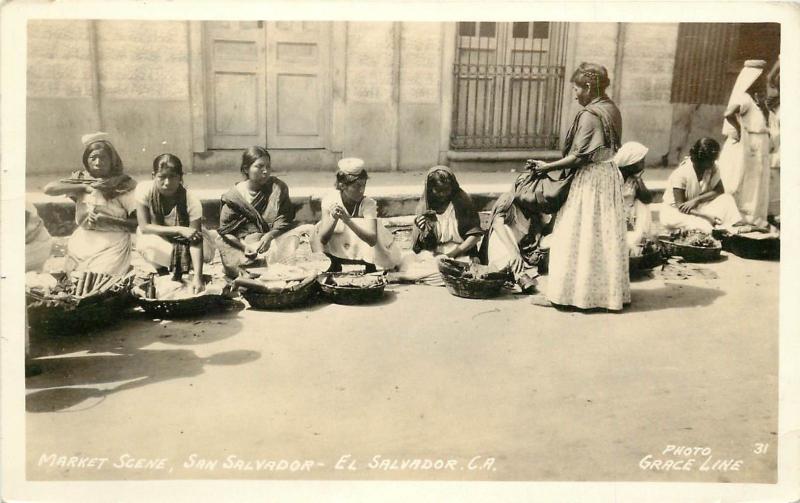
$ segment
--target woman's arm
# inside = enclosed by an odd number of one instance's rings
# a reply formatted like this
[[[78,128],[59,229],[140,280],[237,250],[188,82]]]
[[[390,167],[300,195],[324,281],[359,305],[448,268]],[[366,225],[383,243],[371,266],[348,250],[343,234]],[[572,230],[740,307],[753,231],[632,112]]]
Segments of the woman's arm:
[[[198,219],[191,222],[189,227],[194,231],[199,238],[194,240],[190,246],[190,254],[193,266],[195,272],[193,280],[193,289],[194,293],[198,293],[204,289],[203,274],[203,268],[204,264],[203,257],[203,244],[201,220]]]
[[[636,198],[640,201],[645,204],[649,204],[652,202],[653,198],[651,193],[640,176],[637,176],[636,183]]]
[[[348,227],[363,241],[371,247],[377,243],[377,219],[371,218],[352,218],[344,212],[340,217],[344,224]]]
[[[741,136],[741,125],[738,116],[741,108],[739,104],[733,104],[726,109],[724,114],[725,120],[733,126],[736,131],[736,135],[733,139],[737,142]]]
[[[466,254],[477,245],[480,238],[480,236],[476,235],[469,236],[453,250],[445,255],[451,258],[455,258]]]
[[[519,245],[506,224],[503,216],[498,215],[494,219],[492,225],[492,232],[496,233],[508,251],[513,255],[519,255]]]
[[[75,196],[86,193],[91,193],[93,189],[87,184],[76,184],[64,183],[57,180],[46,185],[44,189],[44,193],[50,196],[58,196],[62,195]]]
[[[191,227],[155,225],[151,223],[151,215],[149,207],[139,203],[136,213],[139,228],[141,229],[142,234],[152,234],[164,237],[183,237],[189,240],[195,240],[199,231]]]
[[[337,218],[332,215],[330,211],[324,209],[322,213],[319,228],[319,237],[320,241],[323,245],[327,244],[333,235],[337,221]]]
[[[93,222],[95,230],[104,231],[104,230],[113,231],[117,231],[121,230],[127,232],[135,232],[138,225],[138,221],[136,215],[132,214],[125,218],[121,218],[108,215],[100,211],[95,210],[94,212],[89,212],[89,218],[93,218],[93,220],[88,220],[87,223]]]
[[[568,154],[568,155],[559,160],[549,163],[541,161],[534,161],[537,163],[535,167],[536,171],[544,173],[557,170],[575,168],[581,167],[587,163],[587,159],[584,157],[580,157],[574,154]]]

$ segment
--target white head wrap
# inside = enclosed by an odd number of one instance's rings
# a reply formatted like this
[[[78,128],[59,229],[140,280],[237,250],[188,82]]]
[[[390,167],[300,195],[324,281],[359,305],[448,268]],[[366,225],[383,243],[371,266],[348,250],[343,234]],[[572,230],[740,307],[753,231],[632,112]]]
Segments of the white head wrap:
[[[732,104],[741,103],[742,97],[761,75],[765,68],[766,62],[762,60],[746,60],[744,65],[737,78],[727,104],[729,108]],[[723,123],[722,133],[727,136],[735,133],[734,127],[725,119]]]
[[[636,142],[627,142],[622,145],[613,158],[614,162],[619,168],[632,165],[644,159],[649,150],[649,149],[640,143]]]
[[[103,141],[110,142],[110,135],[105,132],[97,132],[93,133],[86,134],[81,137],[81,141],[84,147],[88,147],[92,143],[99,141]]]
[[[338,171],[344,173],[348,175],[355,176],[361,174],[364,170],[364,160],[357,158],[351,157],[349,158],[344,158],[337,162]]]

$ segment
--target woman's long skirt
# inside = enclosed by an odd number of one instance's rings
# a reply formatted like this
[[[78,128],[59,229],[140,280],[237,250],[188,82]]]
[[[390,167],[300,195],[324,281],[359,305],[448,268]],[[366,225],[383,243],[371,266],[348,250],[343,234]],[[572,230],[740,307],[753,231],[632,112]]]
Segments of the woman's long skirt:
[[[626,239],[626,227],[622,189],[623,177],[611,162],[600,162],[581,167],[575,176],[567,199],[557,215],[550,248],[547,297],[554,304],[574,306],[582,309],[601,308],[612,310],[621,310],[623,305],[630,302],[629,261]]]

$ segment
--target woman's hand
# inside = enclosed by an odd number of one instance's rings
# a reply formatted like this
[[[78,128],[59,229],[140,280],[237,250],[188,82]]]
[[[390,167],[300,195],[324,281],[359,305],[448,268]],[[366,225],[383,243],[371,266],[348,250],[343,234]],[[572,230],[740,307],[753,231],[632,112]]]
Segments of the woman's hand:
[[[82,191],[88,194],[89,194],[93,193],[95,189],[93,188],[91,184],[86,184],[81,186],[81,190],[80,188],[79,191]]]
[[[697,205],[697,200],[693,198],[686,201],[678,206],[678,208],[682,213],[689,214]]]
[[[189,227],[180,227],[176,229],[180,237],[181,236],[191,242],[196,242],[197,240],[202,238],[200,232],[193,228]]]
[[[272,236],[265,234],[259,241],[256,249],[258,254],[266,253],[269,249],[273,240]]]
[[[347,223],[351,219],[348,213],[345,208],[338,204],[337,204],[332,207],[331,212],[331,216],[336,220],[341,220]]]

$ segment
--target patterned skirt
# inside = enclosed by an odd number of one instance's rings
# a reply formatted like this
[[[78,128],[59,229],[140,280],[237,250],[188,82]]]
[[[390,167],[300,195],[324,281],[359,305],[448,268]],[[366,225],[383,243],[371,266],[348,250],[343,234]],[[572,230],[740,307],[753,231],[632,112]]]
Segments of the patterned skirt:
[[[552,303],[573,306],[584,309],[599,308],[619,310],[630,301],[630,287],[624,204],[622,192],[623,179],[618,169],[610,162],[600,162],[581,167],[575,176],[567,199],[557,215],[551,240],[547,292],[547,297]]]

